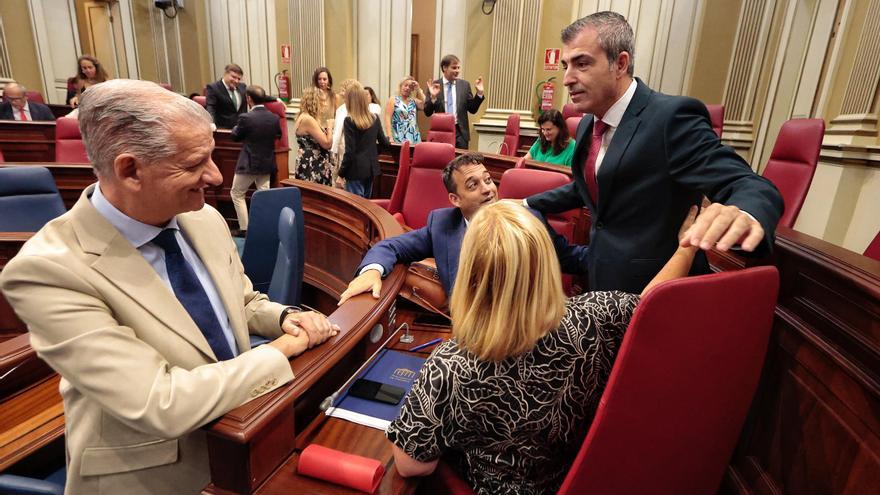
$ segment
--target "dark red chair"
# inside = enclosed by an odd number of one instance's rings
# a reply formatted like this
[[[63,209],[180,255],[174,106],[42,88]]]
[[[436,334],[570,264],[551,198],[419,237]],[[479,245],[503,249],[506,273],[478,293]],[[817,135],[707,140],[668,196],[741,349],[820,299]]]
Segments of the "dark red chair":
[[[273,101],[271,102],[267,102],[264,106],[269,110],[279,116],[282,136],[276,142],[275,148],[278,149],[285,150],[289,149],[288,132],[286,114],[286,107],[282,101]]]
[[[562,113],[563,119],[567,120],[568,118],[575,117],[581,118],[585,113],[578,111],[573,103],[568,103],[563,106]]]
[[[863,254],[868,257],[880,261],[880,233],[879,231],[873,240],[866,249]]]
[[[678,279],[659,285],[642,299],[630,323],[588,434],[560,490],[559,495],[591,493],[650,493],[655,495],[716,492],[731,456],[760,377],[772,324],[779,283],[776,267],[765,266],[730,272]]]
[[[160,86],[169,91],[174,91],[172,85],[169,83],[159,82],[161,83],[156,83]]]
[[[430,212],[435,209],[451,206],[441,175],[443,169],[455,156],[455,147],[449,143],[425,142],[414,145],[411,166],[409,162],[409,143],[402,144],[398,174],[390,200],[385,201],[377,200],[376,202],[385,208],[403,225],[416,229],[425,226]]]
[[[516,153],[520,145],[520,114],[511,114],[508,118],[504,138],[499,150],[499,154],[509,156],[516,156]]]
[[[192,99],[203,107],[206,108],[206,96],[194,96]]]
[[[61,163],[90,163],[86,153],[78,125],[78,119],[69,117],[60,117],[56,120],[55,137],[55,161]]]
[[[789,228],[793,227],[810,187],[816,168],[823,138],[825,125],[823,119],[792,119],[782,125],[767,165],[762,175],[773,183],[781,193],[785,206],[785,210],[778,224]]]
[[[0,150],[0,163],[5,163],[5,160],[2,153],[2,150]]]
[[[570,117],[565,120],[569,132],[569,136],[573,139],[577,139],[577,130],[581,120],[582,120],[582,117]]]
[[[722,137],[724,117],[724,106],[715,104],[707,104],[706,107],[709,113],[711,125],[717,136],[720,138]]]
[[[430,142],[447,143],[455,146],[455,122],[453,114],[443,113],[436,113],[431,116],[429,130],[425,141]]]
[[[507,170],[503,174],[498,189],[498,196],[502,199],[515,199],[520,200],[539,193],[562,186],[571,182],[570,176],[557,172],[550,171],[515,167]],[[558,233],[566,238],[570,243],[574,243],[574,232],[579,213],[578,208],[561,213],[546,215],[547,222]],[[563,274],[563,288],[567,294],[572,294],[573,280],[571,275]]]

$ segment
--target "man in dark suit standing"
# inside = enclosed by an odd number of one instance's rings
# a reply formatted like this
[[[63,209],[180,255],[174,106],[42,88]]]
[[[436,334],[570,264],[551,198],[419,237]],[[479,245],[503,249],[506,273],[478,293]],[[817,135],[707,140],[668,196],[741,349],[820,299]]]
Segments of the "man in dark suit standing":
[[[240,82],[244,71],[235,63],[225,66],[223,78],[206,86],[206,107],[217,127],[230,129],[236,125],[239,115],[247,112],[246,91],[246,85]]]
[[[428,83],[428,90],[424,107],[424,114],[429,117],[434,113],[454,113],[456,124],[456,148],[468,149],[470,137],[468,112],[475,115],[484,100],[484,89],[482,76],[478,77],[475,82],[476,96],[472,95],[470,83],[459,78],[461,67],[459,57],[450,54],[443,57],[441,63],[442,78]]]
[[[592,219],[588,260],[589,290],[623,290],[638,294],[681,244],[724,251],[738,246],[744,251],[765,254],[772,248],[775,228],[784,207],[780,194],[770,182],[754,173],[746,162],[729,147],[723,146],[712,130],[705,105],[694,99],[657,93],[633,76],[633,30],[624,17],[613,12],[598,12],[575,22],[562,31],[564,82],[578,111],[586,113],[578,128],[573,165],[573,183],[526,199],[526,204],[546,214],[587,205]],[[678,231],[691,205],[699,205],[704,195],[712,201],[679,241]],[[708,273],[709,267],[704,253],[699,252],[692,273]]]
[[[54,121],[55,118],[48,106],[37,102],[29,102],[27,97],[26,90],[23,86],[13,82],[6,85],[4,89],[4,99],[7,100],[0,105],[0,120],[35,121]]]
[[[271,176],[276,170],[274,147],[276,139],[280,138],[282,134],[278,116],[266,108],[264,104],[269,101],[274,101],[273,97],[267,96],[263,88],[253,85],[247,88],[246,99],[251,111],[240,116],[236,125],[232,130],[233,139],[244,143],[237,162],[231,190],[232,201],[238,218],[240,235],[246,233],[248,226],[248,213],[245,195],[251,184],[255,184],[257,190],[264,190],[269,188]]]

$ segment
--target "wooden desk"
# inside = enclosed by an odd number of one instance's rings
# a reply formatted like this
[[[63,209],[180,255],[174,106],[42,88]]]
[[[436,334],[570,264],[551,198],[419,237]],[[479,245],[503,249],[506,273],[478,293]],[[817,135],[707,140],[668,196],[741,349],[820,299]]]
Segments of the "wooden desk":
[[[55,158],[55,121],[49,122],[30,121],[26,122],[14,121],[0,121],[0,149],[6,162],[53,162]]]

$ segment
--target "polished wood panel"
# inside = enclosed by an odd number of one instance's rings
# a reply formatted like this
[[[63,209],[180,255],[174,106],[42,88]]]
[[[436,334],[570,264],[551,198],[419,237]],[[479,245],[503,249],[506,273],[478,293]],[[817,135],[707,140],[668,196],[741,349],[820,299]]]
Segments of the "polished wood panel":
[[[53,162],[55,158],[55,122],[40,122],[0,121],[0,149],[6,162]]]

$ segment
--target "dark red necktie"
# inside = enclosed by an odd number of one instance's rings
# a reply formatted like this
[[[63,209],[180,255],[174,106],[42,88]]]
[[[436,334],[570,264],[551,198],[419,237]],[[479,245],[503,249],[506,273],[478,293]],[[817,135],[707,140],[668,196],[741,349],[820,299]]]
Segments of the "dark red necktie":
[[[593,200],[594,205],[598,203],[599,198],[598,193],[598,186],[596,172],[596,163],[598,155],[602,142],[602,137],[609,125],[600,120],[595,120],[592,131],[592,138],[589,149],[588,154],[584,168],[584,177],[587,184],[590,195]]]
[[[23,121],[28,121],[27,115],[25,112],[24,107],[20,108],[20,120]]]

